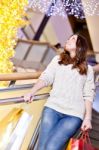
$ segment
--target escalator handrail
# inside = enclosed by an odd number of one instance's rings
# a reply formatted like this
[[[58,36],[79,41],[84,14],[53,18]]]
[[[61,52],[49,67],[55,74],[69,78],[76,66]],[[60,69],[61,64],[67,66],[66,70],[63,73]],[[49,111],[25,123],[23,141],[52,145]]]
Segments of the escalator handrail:
[[[36,72],[30,72],[20,73],[16,73],[4,74],[0,74],[0,81],[5,81],[18,80],[25,80],[32,79],[36,79],[40,76],[41,72],[42,71],[38,71]]]
[[[21,97],[16,97],[12,98],[0,99],[0,105],[8,105],[18,103],[27,103],[24,101],[24,97],[23,96]],[[34,96],[34,100],[33,101],[43,100],[48,98],[49,97],[49,93],[44,93],[42,94],[38,94]]]

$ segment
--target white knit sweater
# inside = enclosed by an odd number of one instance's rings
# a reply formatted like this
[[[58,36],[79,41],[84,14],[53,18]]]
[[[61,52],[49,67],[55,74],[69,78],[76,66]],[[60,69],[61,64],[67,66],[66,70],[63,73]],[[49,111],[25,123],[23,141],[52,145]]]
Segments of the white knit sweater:
[[[72,64],[66,65],[62,65],[58,64],[59,59],[59,55],[58,55],[56,56],[55,56],[42,74],[41,73],[40,79],[44,80],[46,84],[46,86],[51,85],[52,85],[52,89],[50,93],[50,95],[45,105],[46,106],[51,108],[61,113],[70,115],[78,117],[82,119],[83,119],[85,112],[85,100],[93,101],[94,91],[95,86],[94,85],[94,75],[92,67],[88,65],[88,71],[87,75],[80,75],[77,69],[72,69]]]

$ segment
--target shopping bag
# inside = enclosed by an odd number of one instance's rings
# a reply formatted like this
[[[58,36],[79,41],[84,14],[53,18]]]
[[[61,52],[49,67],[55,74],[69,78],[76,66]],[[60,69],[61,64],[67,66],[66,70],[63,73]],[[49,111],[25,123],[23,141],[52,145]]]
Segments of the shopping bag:
[[[99,149],[96,148],[92,146],[89,136],[89,135],[88,131],[84,132],[81,132],[79,135],[81,135],[79,139],[79,136],[76,138],[71,138],[66,149],[67,150],[99,150]]]

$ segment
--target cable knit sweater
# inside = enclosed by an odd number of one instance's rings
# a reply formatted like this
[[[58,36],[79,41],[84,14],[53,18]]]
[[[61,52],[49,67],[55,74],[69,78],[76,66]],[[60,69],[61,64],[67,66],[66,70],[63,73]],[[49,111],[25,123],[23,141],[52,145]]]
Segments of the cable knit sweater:
[[[59,59],[59,55],[58,55],[56,56],[55,56],[47,67],[42,74],[41,73],[40,79],[45,81],[46,86],[51,85],[52,85],[52,90],[50,91],[50,95],[46,103],[45,102],[45,106],[49,107],[61,113],[70,115],[78,117],[82,119],[84,118],[85,110],[85,100],[93,101],[94,91],[94,75],[92,67],[88,65],[88,70],[87,75],[81,75],[76,68],[74,69],[72,69],[72,64],[66,65],[62,65],[58,64]]]

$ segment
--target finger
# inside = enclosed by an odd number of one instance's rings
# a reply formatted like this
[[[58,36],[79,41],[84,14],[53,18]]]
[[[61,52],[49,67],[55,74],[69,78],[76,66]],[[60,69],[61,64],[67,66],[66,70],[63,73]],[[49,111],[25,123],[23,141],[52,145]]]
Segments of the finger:
[[[32,97],[29,101],[30,103],[33,102],[33,98]]]
[[[29,98],[25,97],[24,96],[24,101],[27,102],[29,101]]]
[[[83,128],[80,129],[83,131],[85,131],[85,129]]]
[[[24,97],[24,101],[27,102],[28,100],[28,99]]]
[[[84,131],[87,131],[88,129],[87,125],[86,127],[85,125]]]
[[[25,99],[26,104],[27,103],[30,103],[30,99]]]
[[[87,130],[91,129],[91,126],[86,126],[85,129],[85,131],[89,131]]]
[[[27,103],[29,103],[30,98],[26,97],[25,99],[24,97],[24,101]]]
[[[30,99],[30,95],[25,95],[24,98],[25,101],[28,101]]]
[[[32,95],[30,98],[31,103],[33,101],[34,97]]]
[[[32,96],[28,99],[28,103],[31,103],[33,101],[33,97]]]
[[[86,126],[84,125],[82,125],[81,128],[82,131],[85,131]]]

